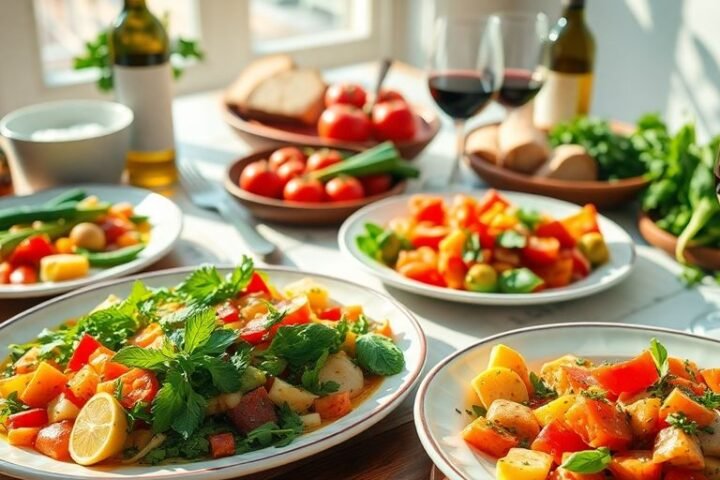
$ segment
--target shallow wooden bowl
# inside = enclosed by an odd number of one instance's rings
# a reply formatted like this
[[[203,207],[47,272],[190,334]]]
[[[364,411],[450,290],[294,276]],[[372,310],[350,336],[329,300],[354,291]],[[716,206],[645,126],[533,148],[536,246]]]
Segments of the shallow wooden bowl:
[[[244,117],[232,106],[224,102],[222,105],[224,121],[231,127],[249,144],[255,148],[266,148],[271,144],[281,143],[295,145],[307,145],[313,147],[328,147],[352,150],[365,150],[381,142],[375,140],[361,143],[340,141],[322,138],[318,134],[315,126],[300,126],[277,123],[266,123]],[[432,109],[417,105],[412,105],[412,110],[416,113],[417,131],[415,139],[394,143],[404,159],[410,160],[416,157],[432,140],[440,129],[440,122],[437,115]]]
[[[571,181],[542,178],[516,172],[497,166],[481,156],[467,151],[466,157],[469,165],[478,176],[491,186],[495,188],[518,191],[552,197],[580,204],[591,203],[602,209],[609,209],[619,207],[634,200],[637,196],[650,182],[644,177],[635,177],[612,181]],[[626,133],[628,128],[627,124],[613,123],[613,128]]]
[[[642,212],[638,221],[638,227],[641,234],[646,241],[651,245],[664,251],[674,258],[678,237],[664,230],[657,226],[650,216]],[[705,247],[688,247],[684,253],[685,257],[689,263],[710,270],[720,270],[720,249]]]
[[[306,226],[319,226],[336,225],[340,223],[357,210],[366,205],[380,199],[399,194],[404,192],[407,186],[407,180],[400,180],[387,192],[355,201],[343,202],[309,203],[290,202],[280,199],[275,199],[254,194],[239,187],[239,179],[242,171],[248,164],[261,159],[267,159],[278,147],[260,151],[239,159],[232,163],[227,170],[224,182],[225,188],[234,198],[244,206],[256,217],[263,220],[291,225]],[[314,146],[304,145],[299,148],[317,148]]]

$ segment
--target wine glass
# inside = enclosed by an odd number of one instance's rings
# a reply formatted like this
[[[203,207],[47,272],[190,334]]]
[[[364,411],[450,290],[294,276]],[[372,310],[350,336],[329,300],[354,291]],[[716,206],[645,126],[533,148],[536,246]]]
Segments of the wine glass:
[[[543,85],[547,72],[547,55],[549,23],[546,15],[540,12],[513,11],[495,14],[500,18],[503,41],[504,70],[502,83],[498,96],[498,102],[510,110],[521,107],[533,99]]]
[[[483,17],[473,17],[443,16],[438,18],[435,23],[432,49],[429,60],[428,86],[432,97],[441,110],[454,120],[457,138],[457,151],[453,163],[449,183],[454,184],[459,172],[459,164],[464,154],[465,132],[465,121],[485,108],[496,95],[502,83],[503,69],[502,37],[500,29],[500,19],[494,15]]]

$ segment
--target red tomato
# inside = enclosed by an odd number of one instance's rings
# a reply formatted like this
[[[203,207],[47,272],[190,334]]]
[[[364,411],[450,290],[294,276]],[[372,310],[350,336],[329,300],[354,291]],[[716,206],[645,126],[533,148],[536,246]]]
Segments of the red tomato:
[[[10,256],[9,261],[13,266],[28,265],[38,267],[42,258],[51,255],[55,253],[53,246],[44,235],[35,235],[23,240],[14,250]]]
[[[370,121],[366,114],[361,110],[348,105],[332,105],[322,113],[318,123],[318,132],[321,137],[326,138],[356,142],[363,142],[370,138],[372,131],[372,126]]]
[[[249,192],[266,197],[279,198],[283,190],[282,182],[278,174],[270,169],[267,161],[263,160],[259,160],[248,164],[242,171],[239,183],[240,187]]]
[[[73,421],[69,420],[59,422],[48,425],[39,431],[35,441],[35,447],[39,452],[56,460],[63,461],[70,460],[69,445],[70,437],[73,425]]]
[[[114,244],[118,238],[133,228],[132,224],[127,220],[116,217],[108,217],[99,225],[105,234],[107,244]]]
[[[326,107],[338,104],[351,105],[361,109],[365,104],[367,99],[367,94],[364,88],[360,85],[347,83],[338,83],[330,86],[327,90],[325,96],[325,103]]]
[[[573,259],[566,257],[561,257],[549,264],[543,265],[538,265],[536,258],[531,268],[535,274],[542,278],[548,288],[558,288],[566,286],[570,284],[573,278]],[[529,259],[523,250],[524,258],[529,261]],[[555,239],[546,238],[545,240],[551,240],[556,241]]]
[[[410,262],[397,269],[399,273],[413,280],[432,285],[442,287],[448,286],[436,267],[420,261],[416,261],[414,262]]]
[[[411,197],[409,201],[409,210],[411,215],[416,222],[429,222],[438,225],[444,224],[445,220],[445,209],[443,197],[429,196],[431,195],[418,194]]]
[[[653,455],[652,451],[629,451],[627,452],[619,452],[613,455],[608,469],[612,474],[614,479],[621,480],[661,480],[662,464],[652,462]],[[693,478],[685,475],[679,478],[686,480]],[[672,478],[665,475],[665,479]]]
[[[288,201],[295,202],[316,203],[323,202],[325,198],[325,192],[323,184],[317,180],[298,177],[290,180],[285,186],[283,193],[283,198]]]
[[[342,317],[343,313],[342,307],[335,306],[327,308],[318,314],[318,318],[325,320],[335,321],[339,321]]]
[[[42,427],[48,423],[47,409],[43,408],[35,408],[10,415],[7,419],[6,424],[9,429],[31,427]]]
[[[261,293],[265,293],[269,294],[270,290],[265,280],[262,275],[255,271],[252,276],[249,282],[245,288],[242,293],[245,294]]]
[[[627,450],[632,440],[632,432],[625,413],[618,410],[611,402],[587,398],[583,396],[579,396],[575,403],[566,413],[565,418],[570,428],[576,433],[589,445],[594,448],[606,447],[614,451]]]
[[[268,163],[270,169],[277,172],[280,167],[286,163],[292,161],[296,161],[304,164],[306,160],[305,154],[297,147],[284,147],[275,151],[270,155]]]
[[[590,274],[591,270],[591,264],[587,259],[577,248],[573,248],[570,252],[570,257],[573,262],[573,277],[577,279],[581,279],[586,277]]]
[[[288,301],[281,302],[274,307],[279,312],[285,312],[285,314],[280,322],[273,325],[272,322],[271,314],[262,315],[248,322],[240,331],[240,337],[245,341],[251,344],[256,345],[271,340],[274,335],[281,326],[288,325],[295,325],[309,323],[311,316],[311,310],[306,297],[296,297]]]
[[[283,187],[292,179],[301,176],[305,170],[306,167],[305,164],[296,160],[291,160],[281,165],[277,170],[277,174],[281,181]]]
[[[535,231],[535,235],[539,237],[550,237],[555,238],[559,241],[562,248],[572,248],[576,245],[576,240],[564,225],[560,222],[555,220],[538,226]]]
[[[522,256],[528,263],[536,265],[550,265],[558,259],[560,248],[560,243],[556,238],[548,237],[540,237],[530,236],[525,247],[522,250]]]
[[[220,434],[215,434],[208,437],[211,449],[211,454],[213,458],[219,458],[234,455],[235,453],[235,440],[232,433],[222,433]]]
[[[395,101],[384,102],[377,104],[373,107],[372,113],[373,135],[379,140],[403,141],[411,139],[415,137],[417,126],[415,114],[411,110],[409,106],[403,101]]]
[[[393,101],[405,101],[405,98],[398,92],[394,90],[382,89],[375,103],[379,103]]]
[[[589,370],[584,368],[569,366],[562,366],[561,370],[572,390],[576,392],[587,390],[591,387],[598,385],[597,381]]]
[[[82,367],[88,363],[90,357],[98,348],[102,347],[101,343],[89,334],[85,333],[82,337],[74,351],[72,356],[67,365],[67,368],[72,371],[79,371]]]
[[[412,244],[415,248],[419,248],[423,246],[427,246],[435,250],[437,250],[441,241],[448,235],[449,231],[448,227],[441,225],[434,225],[428,222],[421,222],[416,225],[412,232],[410,240]]]
[[[476,213],[479,216],[488,211],[495,205],[499,203],[500,205],[508,206],[509,202],[502,197],[495,189],[491,189],[477,202]]]
[[[332,165],[343,161],[343,157],[337,150],[327,149],[323,149],[317,151],[309,156],[306,166],[306,171],[310,172],[322,169]]]
[[[12,265],[8,262],[2,262],[0,265],[0,284],[6,284],[10,283],[10,274],[12,270]]]
[[[531,449],[551,454],[556,462],[561,465],[563,453],[580,451],[588,449],[587,445],[578,434],[573,431],[560,419],[556,419],[546,425],[541,431],[532,444]]]
[[[368,197],[378,195],[387,191],[392,187],[393,179],[391,175],[387,174],[377,174],[373,175],[365,176],[359,179],[363,187],[366,196]]]
[[[148,404],[152,402],[159,390],[159,383],[155,374],[147,370],[134,368],[119,377],[122,387],[122,394],[120,403],[126,408],[130,409],[139,402],[144,402]],[[116,380],[104,383],[110,383],[114,391]]]
[[[602,365],[597,367],[592,370],[593,375],[604,389],[618,395],[622,393],[636,393],[646,389],[658,380],[659,376],[652,356],[648,350],[638,356],[630,360],[609,365]]]
[[[239,320],[239,311],[236,306],[229,302],[224,303],[216,308],[216,314],[220,320],[224,323],[231,323]]]
[[[329,200],[338,202],[358,200],[364,197],[364,192],[363,187],[359,180],[353,177],[347,176],[343,176],[339,177],[335,177],[325,184],[325,191]]]
[[[9,278],[9,284],[32,284],[37,282],[37,272],[31,267],[26,265],[22,265],[17,267],[10,273]]]

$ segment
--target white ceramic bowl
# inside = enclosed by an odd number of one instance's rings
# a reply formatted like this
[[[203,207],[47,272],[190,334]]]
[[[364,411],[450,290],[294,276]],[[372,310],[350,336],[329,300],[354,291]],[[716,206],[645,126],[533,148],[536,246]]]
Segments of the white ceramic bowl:
[[[130,140],[130,127],[133,121],[133,112],[127,107],[116,102],[93,100],[68,100],[37,104],[13,111],[0,120],[0,135],[5,138],[3,146],[7,153],[12,174],[17,190],[24,193],[62,184],[82,182],[116,183],[120,181]],[[96,127],[84,133],[77,131],[74,136],[63,139],[59,137],[44,139],[37,138],[33,133],[54,129],[63,129],[92,123]]]

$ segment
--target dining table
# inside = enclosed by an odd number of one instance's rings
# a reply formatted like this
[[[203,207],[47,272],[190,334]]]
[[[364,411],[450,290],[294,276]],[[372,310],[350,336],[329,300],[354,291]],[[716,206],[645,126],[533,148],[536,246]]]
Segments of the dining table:
[[[338,227],[312,228],[258,222],[258,231],[277,246],[276,252],[268,257],[255,259],[258,264],[275,264],[344,278],[394,297],[412,312],[424,330],[428,343],[425,373],[450,353],[491,335],[522,327],[578,321],[652,325],[688,331],[692,321],[720,309],[720,287],[707,284],[687,288],[679,278],[681,267],[666,254],[647,245],[637,230],[638,204],[631,204],[622,209],[602,213],[626,229],[636,243],[637,254],[633,271],[621,284],[593,296],[564,302],[520,307],[472,305],[442,301],[411,294],[386,285],[359,267],[357,263],[340,252],[337,239]],[[243,477],[252,480],[291,479],[431,479],[432,462],[425,452],[416,433],[412,416],[416,387],[395,411],[357,437],[311,457],[270,470]],[[223,90],[215,90],[180,96],[174,100],[173,111],[179,161],[192,161],[206,178],[221,185],[229,163],[253,150],[223,120],[221,109]],[[241,235],[216,213],[196,207],[179,184],[166,194],[184,211],[184,226],[178,243],[166,257],[151,266],[150,270],[209,263],[223,265],[237,263],[248,251]],[[437,136],[413,162],[421,169],[421,177],[409,184],[409,191],[416,192],[449,176],[455,148],[452,120],[441,116],[442,126]],[[384,85],[397,89],[412,102],[433,106],[423,71],[408,65],[395,63]],[[373,84],[379,64],[373,62],[330,69],[324,72],[327,81],[351,81],[369,86]],[[45,299],[0,300],[0,323],[10,318]],[[467,128],[501,120],[505,112],[501,106],[492,105],[470,121]],[[475,190],[487,187],[463,164],[460,181],[452,186],[454,190]]]

